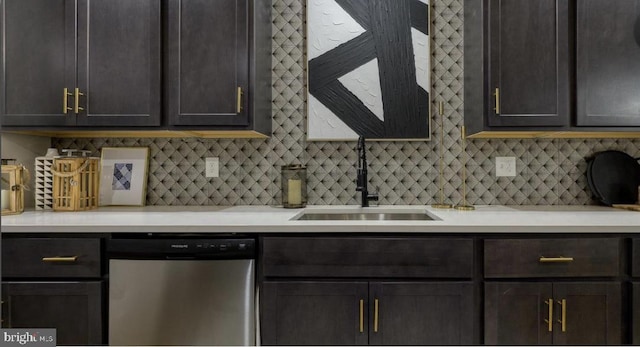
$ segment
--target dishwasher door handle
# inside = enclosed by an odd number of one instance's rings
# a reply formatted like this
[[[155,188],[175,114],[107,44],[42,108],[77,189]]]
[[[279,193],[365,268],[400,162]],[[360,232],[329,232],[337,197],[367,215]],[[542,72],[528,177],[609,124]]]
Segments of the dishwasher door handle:
[[[164,259],[169,260],[196,260],[196,257],[194,256],[172,256],[168,255],[164,257],[166,258]]]

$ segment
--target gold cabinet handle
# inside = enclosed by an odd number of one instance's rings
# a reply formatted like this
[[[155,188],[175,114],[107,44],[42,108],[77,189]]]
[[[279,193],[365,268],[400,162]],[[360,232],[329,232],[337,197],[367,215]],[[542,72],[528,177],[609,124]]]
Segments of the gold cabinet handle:
[[[566,299],[562,299],[562,300],[556,302],[559,304],[561,304],[561,319],[557,321],[560,323],[561,323],[561,330],[562,332],[566,332],[566,321],[567,323],[566,314]]]
[[[359,301],[359,332],[362,333],[364,332],[364,300],[362,299],[360,300]]]
[[[495,96],[495,107],[494,109],[496,114],[500,114],[500,90],[499,88],[495,88],[495,91],[493,95]]]
[[[43,257],[42,260],[44,262],[76,262],[78,258],[78,256],[70,256],[66,257],[62,256],[58,256],[54,257]]]
[[[67,114],[69,110],[70,111],[73,109],[70,107],[68,107],[68,97],[74,94],[70,93],[69,92],[68,88],[63,88],[63,114]]]
[[[380,300],[376,299],[374,301],[374,333],[377,333],[378,331],[379,319],[379,301]]]
[[[563,263],[575,261],[573,257],[565,257],[561,256],[557,257],[546,257],[542,256],[538,259],[540,263]]]
[[[554,303],[552,298],[551,298],[544,302],[548,305],[548,319],[543,320],[548,324],[548,331],[551,332],[553,331],[553,307]]]
[[[84,96],[84,93],[80,92],[79,88],[75,88],[75,102],[74,111],[77,115],[80,111],[82,111],[85,109],[81,107],[79,105],[80,100],[80,96]]]
[[[243,88],[239,87],[237,89],[237,113],[240,113],[242,110],[242,96],[243,94],[242,89]]]

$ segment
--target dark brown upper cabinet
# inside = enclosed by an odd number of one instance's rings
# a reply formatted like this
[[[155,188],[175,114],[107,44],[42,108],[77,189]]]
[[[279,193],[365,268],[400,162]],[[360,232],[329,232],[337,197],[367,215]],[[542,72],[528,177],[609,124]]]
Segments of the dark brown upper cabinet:
[[[609,1],[587,0],[577,0],[577,29],[576,33],[577,57],[577,126],[640,126],[640,0]]]
[[[464,73],[465,124],[470,135],[491,137],[492,132],[521,132],[521,136],[577,136],[573,132],[600,132],[599,136],[620,136],[621,132],[636,132],[640,130],[640,82],[640,0],[599,1],[595,0],[479,0],[464,2],[465,11],[464,30],[465,46]]]
[[[488,38],[490,58],[489,63],[488,87],[491,96],[486,104],[487,124],[492,127],[512,126],[563,126],[569,123],[569,91],[568,0],[490,0],[489,5],[489,27]]]
[[[3,73],[0,82],[0,113],[2,126],[25,127],[121,127],[158,126],[161,122],[160,57],[161,53],[160,0],[130,0],[4,0],[2,4],[2,42],[4,46],[2,64]]]
[[[568,126],[571,112],[570,97],[569,34],[569,0],[542,0],[538,1],[516,0],[465,1],[465,92],[465,124],[470,134],[486,131],[545,129],[552,131]]]
[[[177,128],[251,130],[266,134],[271,132],[271,5],[270,1],[248,0],[226,0],[210,1],[188,0],[168,0],[168,25],[165,98],[170,126]]]

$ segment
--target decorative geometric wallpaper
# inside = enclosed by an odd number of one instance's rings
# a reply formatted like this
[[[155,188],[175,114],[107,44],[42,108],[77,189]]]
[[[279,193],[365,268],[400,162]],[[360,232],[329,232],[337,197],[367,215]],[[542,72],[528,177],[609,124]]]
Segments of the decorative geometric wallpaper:
[[[394,204],[425,205],[439,201],[439,156],[443,149],[444,202],[459,204],[462,200],[462,167],[466,161],[467,204],[543,205],[594,204],[586,182],[586,158],[596,152],[608,149],[620,150],[640,158],[640,140],[614,139],[599,140],[591,139],[484,139],[468,140],[465,153],[461,151],[460,134],[464,111],[463,88],[463,0],[434,0],[431,14],[432,28],[432,108],[440,101],[445,101],[444,121],[434,112],[431,130],[431,141],[403,142],[367,142],[370,191],[378,192],[381,205]],[[304,0],[273,0],[273,136],[269,139],[103,139],[53,139],[55,147],[89,149],[97,155],[101,147],[146,146],[150,147],[150,165],[147,198],[147,205],[280,205],[280,169],[282,165],[302,163],[308,166],[308,205],[339,204],[360,204],[355,189],[356,142],[306,142],[306,96]],[[517,176],[495,178],[495,156],[517,156]],[[220,178],[206,178],[204,157],[220,157]]]

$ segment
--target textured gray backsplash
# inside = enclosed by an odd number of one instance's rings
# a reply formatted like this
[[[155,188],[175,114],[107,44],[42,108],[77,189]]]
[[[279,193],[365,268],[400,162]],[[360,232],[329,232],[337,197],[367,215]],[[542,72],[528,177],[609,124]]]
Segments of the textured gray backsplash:
[[[640,140],[547,139],[467,140],[466,156],[461,149],[460,128],[463,123],[463,0],[435,0],[433,12],[432,95],[434,107],[440,100],[445,102],[444,123],[435,113],[432,122],[432,140],[428,142],[372,142],[367,144],[369,164],[369,187],[380,194],[380,204],[430,204],[439,200],[439,158],[442,142],[444,149],[444,193],[446,202],[457,204],[462,201],[462,168],[465,161],[467,173],[467,200],[469,204],[541,205],[560,204],[592,204],[585,176],[586,166],[585,157],[602,150],[618,149],[640,158]],[[307,142],[305,136],[306,97],[304,0],[273,0],[273,136],[268,140],[246,139],[229,140],[201,139],[53,139],[55,147],[90,149],[97,155],[102,146],[149,146],[151,154],[147,198],[147,205],[280,205],[280,167],[287,164],[302,163],[308,166],[308,200],[310,205],[333,204],[359,204],[355,190],[356,142]],[[495,160],[497,156],[517,156],[517,177],[495,177]],[[206,178],[204,157],[220,157],[220,178]],[[444,125],[444,139],[439,133]]]

